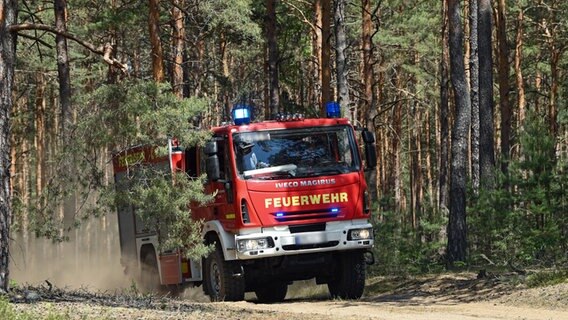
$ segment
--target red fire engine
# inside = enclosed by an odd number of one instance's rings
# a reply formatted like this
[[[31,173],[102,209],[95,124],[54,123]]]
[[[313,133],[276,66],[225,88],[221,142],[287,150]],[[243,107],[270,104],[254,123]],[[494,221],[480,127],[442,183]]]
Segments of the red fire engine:
[[[200,261],[189,261],[177,252],[159,252],[156,233],[149,233],[136,215],[133,206],[118,207],[120,241],[123,265],[128,268],[156,273],[162,285],[203,284],[203,290],[214,301],[236,301],[244,299],[245,292],[254,292],[260,302],[282,301],[286,295],[288,286],[292,281],[314,279],[319,284],[327,284],[332,298],[357,299],[363,294],[366,264],[372,262],[373,231],[369,221],[371,209],[364,174],[364,168],[353,126],[345,119],[337,117],[339,113],[332,104],[327,118],[307,119],[297,115],[280,116],[274,121],[250,122],[251,108],[239,105],[233,109],[233,124],[212,128],[213,138],[202,148],[170,148],[170,157],[157,157],[152,148],[131,148],[114,156],[115,182],[127,177],[128,163],[143,162],[169,169],[185,171],[189,177],[196,177],[203,173],[207,174],[206,193],[216,195],[211,203],[203,206],[191,205],[192,218],[204,220],[203,240],[215,248],[211,254]],[[375,166],[374,138],[371,132],[363,130],[361,134],[364,143],[367,168]]]

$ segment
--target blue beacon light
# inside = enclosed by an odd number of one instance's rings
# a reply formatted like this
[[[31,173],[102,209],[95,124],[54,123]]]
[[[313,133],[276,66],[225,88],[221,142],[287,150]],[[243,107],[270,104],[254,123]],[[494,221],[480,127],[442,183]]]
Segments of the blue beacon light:
[[[236,125],[245,125],[250,124],[252,116],[252,111],[250,106],[242,104],[238,104],[233,107],[232,112],[232,117],[235,124]]]
[[[328,118],[337,118],[341,117],[341,115],[340,106],[338,102],[334,101],[331,101],[326,103],[326,114]]]

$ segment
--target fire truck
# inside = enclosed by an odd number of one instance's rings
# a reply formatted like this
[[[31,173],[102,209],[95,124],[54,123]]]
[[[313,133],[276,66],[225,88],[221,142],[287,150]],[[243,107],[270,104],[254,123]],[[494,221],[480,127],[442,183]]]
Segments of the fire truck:
[[[141,162],[168,170],[185,171],[189,180],[206,173],[205,192],[215,196],[212,202],[203,205],[189,204],[192,218],[204,221],[202,233],[204,243],[214,248],[208,256],[198,261],[185,259],[182,250],[159,252],[157,235],[142,224],[133,206],[123,205],[118,208],[118,218],[122,264],[127,270],[139,272],[144,277],[150,277],[162,285],[202,285],[204,293],[213,301],[242,301],[246,292],[254,292],[260,302],[276,302],[284,300],[289,286],[294,281],[315,279],[317,284],[327,284],[330,296],[345,299],[357,299],[363,295],[366,266],[374,261],[371,250],[373,246],[373,228],[369,221],[371,214],[370,201],[364,176],[366,169],[372,169],[376,163],[373,134],[366,130],[358,132],[346,118],[340,118],[337,104],[328,104],[327,118],[310,119],[299,115],[279,115],[273,120],[258,122],[251,121],[252,108],[238,104],[232,111],[233,123],[211,128],[212,138],[202,147],[183,148],[170,145],[168,156],[156,156],[155,148],[134,147],[115,154],[113,161],[116,185],[130,175],[129,165]],[[362,141],[364,153],[359,151],[358,140]],[[365,155],[365,166],[361,154]]]

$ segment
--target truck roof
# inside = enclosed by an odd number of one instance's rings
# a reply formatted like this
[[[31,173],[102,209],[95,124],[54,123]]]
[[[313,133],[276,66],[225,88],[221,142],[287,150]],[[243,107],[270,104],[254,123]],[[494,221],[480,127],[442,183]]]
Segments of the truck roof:
[[[285,121],[281,121],[271,120],[259,122],[254,122],[247,125],[235,125],[231,124],[212,128],[211,130],[215,133],[230,132],[245,132],[269,130],[286,129],[293,129],[309,127],[320,127],[340,125],[350,125],[349,119],[344,118],[312,118],[314,119],[309,119]]]

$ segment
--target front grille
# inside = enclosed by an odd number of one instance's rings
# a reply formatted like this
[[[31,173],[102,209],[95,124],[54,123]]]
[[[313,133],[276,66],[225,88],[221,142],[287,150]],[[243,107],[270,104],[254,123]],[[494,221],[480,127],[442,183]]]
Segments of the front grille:
[[[326,223],[321,223],[317,224],[299,225],[292,226],[289,226],[290,233],[294,234],[295,233],[310,232],[321,231],[325,231],[326,227]]]
[[[301,250],[308,249],[327,248],[337,246],[339,243],[339,241],[331,241],[322,243],[314,244],[294,245],[288,245],[282,246],[283,250],[288,251]]]

